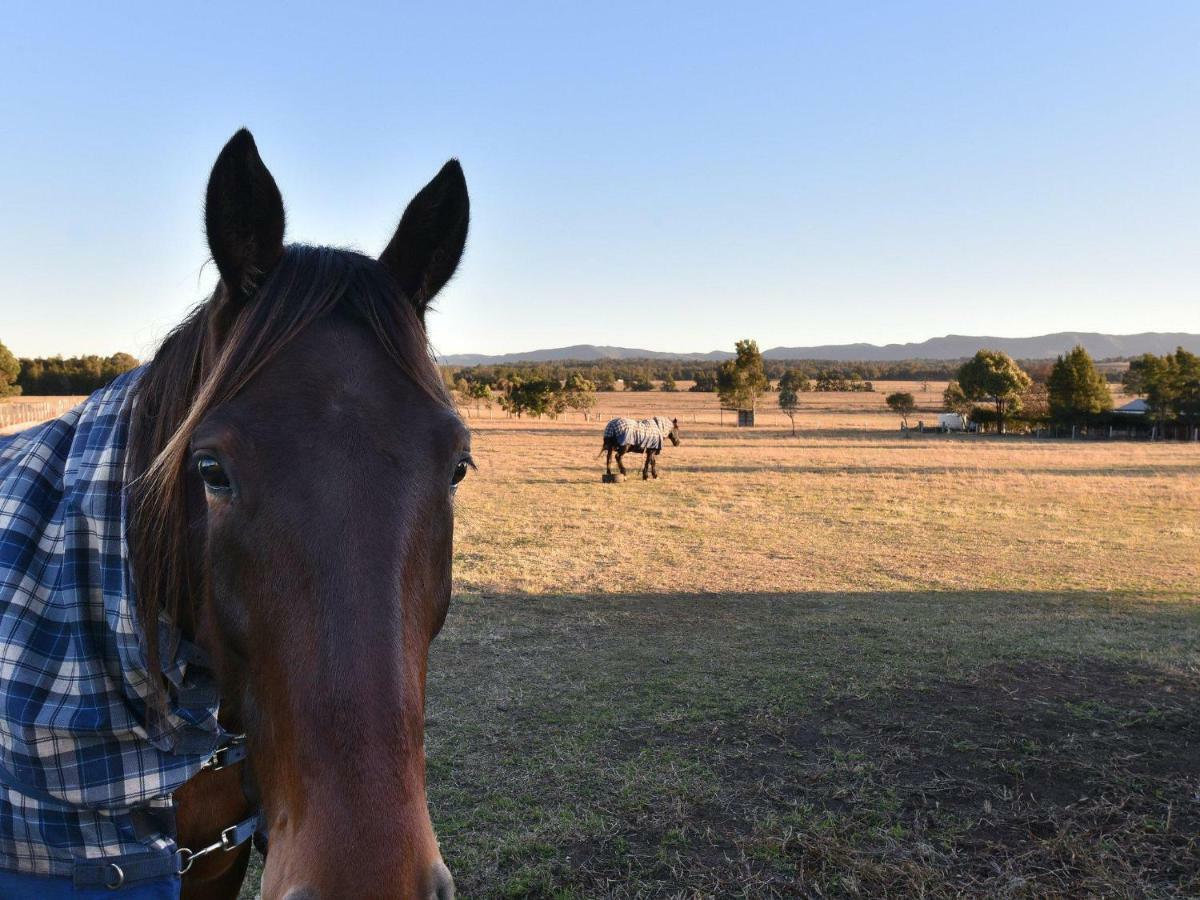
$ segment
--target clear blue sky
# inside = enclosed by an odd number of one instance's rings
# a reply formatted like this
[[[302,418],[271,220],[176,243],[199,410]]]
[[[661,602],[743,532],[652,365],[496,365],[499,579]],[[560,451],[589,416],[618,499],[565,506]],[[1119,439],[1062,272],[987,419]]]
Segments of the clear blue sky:
[[[250,127],[286,198],[290,239],[381,250],[409,197],[452,155],[462,158],[472,195],[473,229],[464,263],[430,323],[439,352],[501,352],[581,342],[706,351],[750,335],[763,345],[916,340],[948,332],[1023,335],[1070,329],[1120,332],[1200,329],[1200,2],[1021,2],[839,3],[663,3],[426,5],[419,11],[337,4],[79,4],[68,13],[31,3],[6,6],[0,42],[0,339],[19,355],[127,350],[143,357],[215,280],[203,240],[201,202],[208,169],[224,141],[242,124]]]

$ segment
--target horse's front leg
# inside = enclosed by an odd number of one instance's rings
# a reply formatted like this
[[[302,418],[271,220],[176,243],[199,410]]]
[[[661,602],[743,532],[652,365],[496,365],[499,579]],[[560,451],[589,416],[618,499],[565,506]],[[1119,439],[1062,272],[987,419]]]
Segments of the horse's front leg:
[[[654,479],[657,479],[657,462],[658,450],[652,453],[650,461],[650,466],[651,474]]]
[[[654,455],[652,450],[646,450],[646,458],[643,466],[642,479],[647,481],[649,477],[649,473]]]

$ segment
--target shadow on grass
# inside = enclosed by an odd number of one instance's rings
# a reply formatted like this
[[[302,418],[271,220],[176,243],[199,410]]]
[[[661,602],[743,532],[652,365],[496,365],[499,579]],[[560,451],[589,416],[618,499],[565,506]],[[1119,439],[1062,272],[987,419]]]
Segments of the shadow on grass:
[[[660,479],[674,476],[681,480],[696,474],[759,475],[808,475],[838,477],[865,476],[871,477],[934,478],[949,476],[970,476],[991,478],[1009,475],[1042,476],[1070,478],[1130,478],[1193,477],[1200,474],[1200,464],[1088,467],[964,465],[796,465],[765,463],[758,465],[736,464],[699,464],[687,462],[684,458],[671,459],[662,456],[658,464]],[[591,465],[579,463],[553,468],[563,474],[556,477],[521,477],[519,481],[529,484],[574,484],[593,481],[600,483],[599,475],[604,471],[603,458]],[[626,467],[630,480],[641,479],[642,456],[625,456]],[[612,470],[617,471],[615,458]]]
[[[1006,475],[1044,475],[1049,476],[1119,478],[1138,477],[1183,476],[1200,474],[1200,464],[1107,466],[1075,467],[992,465],[796,465],[694,464],[680,463],[673,468],[680,473],[707,473],[744,474],[768,473],[826,475],[891,475],[909,477],[952,475],[956,474],[993,476]]]
[[[1116,597],[1097,592],[979,593],[719,594],[459,598],[432,654],[429,681],[429,793],[444,850],[467,896],[772,896],[1193,895],[1200,887],[1196,772],[1200,770],[1200,605],[1184,598]]]

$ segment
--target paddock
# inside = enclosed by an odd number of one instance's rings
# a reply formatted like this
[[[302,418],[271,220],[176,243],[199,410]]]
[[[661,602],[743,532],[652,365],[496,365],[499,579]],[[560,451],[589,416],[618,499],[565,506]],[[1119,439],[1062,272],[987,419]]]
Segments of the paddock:
[[[594,419],[518,420],[471,412],[477,472],[458,493],[454,601],[430,660],[427,719],[428,787],[432,819],[463,897],[996,895],[1007,893],[1169,896],[1200,894],[1200,813],[1194,800],[1200,750],[1200,605],[1197,601],[1200,446],[1187,442],[1069,441],[950,434],[904,439],[880,395],[803,395],[794,439],[785,417],[741,429],[721,424],[714,395],[601,393]],[[604,419],[617,414],[679,416],[684,443],[665,452],[659,481],[601,485],[595,465]]]
[[[597,423],[473,418],[479,475],[459,496],[455,602],[431,660],[428,737],[431,809],[444,847],[466,896],[956,896],[1006,893],[1196,894],[1200,889],[1195,773],[1200,764],[1200,607],[1197,603],[1200,448],[1190,444],[1038,441],[1027,437],[944,435],[906,441],[889,411],[870,408],[870,397],[805,395],[793,439],[786,423],[739,429],[718,424],[713,395],[600,394],[601,413],[679,414],[684,444],[665,453],[658,482],[601,486],[595,471]]]

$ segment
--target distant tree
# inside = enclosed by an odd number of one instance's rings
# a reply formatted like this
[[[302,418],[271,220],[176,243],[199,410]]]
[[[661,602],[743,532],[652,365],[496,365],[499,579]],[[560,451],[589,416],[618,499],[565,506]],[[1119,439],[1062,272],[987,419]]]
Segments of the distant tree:
[[[1049,392],[1046,383],[1035,381],[1020,394],[1020,418],[1029,426],[1040,426],[1048,423],[1051,418]]]
[[[452,386],[453,391],[457,396],[460,402],[464,402],[468,399],[470,386],[468,381],[463,376],[458,376],[453,379]]]
[[[1150,386],[1161,378],[1165,365],[1164,358],[1151,353],[1146,353],[1131,360],[1128,368],[1122,377],[1122,384],[1127,392],[1135,395],[1145,397],[1149,392]]]
[[[501,406],[512,415],[520,419],[524,413],[536,419],[548,414],[555,415],[555,400],[561,386],[557,381],[544,379],[522,380],[518,377],[513,379],[506,396],[501,399]]]
[[[664,392],[675,392],[677,389],[676,381],[672,373],[668,369],[661,381],[660,390]]]
[[[888,395],[885,399],[887,406],[892,410],[901,416],[904,429],[908,430],[908,416],[912,414],[916,411],[916,403],[913,394],[908,392],[896,392]]]
[[[487,383],[480,381],[473,381],[468,384],[467,393],[467,397],[474,401],[476,412],[479,413],[481,404],[485,404],[491,410],[493,395],[490,387]]]
[[[1111,409],[1113,405],[1107,383],[1097,370],[1091,357],[1083,346],[1078,345],[1068,353],[1057,358],[1046,381],[1051,416],[1058,421],[1079,421],[1096,414]]]
[[[1004,433],[1006,415],[1019,411],[1020,395],[1031,383],[1029,376],[1004,352],[991,350],[980,350],[959,369],[957,380],[967,399],[974,401],[987,401],[993,403],[998,431]]]
[[[1190,424],[1200,420],[1200,357],[1179,347],[1175,353],[1159,357],[1148,353],[1133,360],[1123,379],[1126,390],[1144,397],[1158,420],[1164,421],[1176,416]]]
[[[970,412],[972,405],[957,381],[951,380],[943,392],[943,406],[946,411],[966,415]]]
[[[104,365],[105,371],[114,373],[114,377],[125,372],[133,369],[140,365],[139,360],[130,354],[122,352],[118,352],[105,359]]]
[[[722,405],[728,408],[752,409],[759,395],[770,386],[765,373],[763,359],[757,344],[753,339],[736,341],[736,359],[722,363],[717,372],[717,389]]]
[[[639,392],[646,392],[654,390],[654,384],[645,373],[639,373],[626,380],[626,389],[630,391]]]
[[[0,397],[19,395],[22,390],[17,381],[21,371],[21,366],[18,360],[3,343],[0,343]]]
[[[780,408],[789,419],[791,424],[792,436],[796,434],[794,420],[799,408],[799,394],[811,390],[811,383],[805,374],[799,370],[792,369],[785,372],[778,382],[778,404]]]
[[[605,369],[594,371],[592,379],[595,385],[597,391],[611,392],[616,390],[615,375],[611,370]]]
[[[694,373],[693,385],[689,389],[690,392],[713,392],[717,390],[717,377],[715,371],[703,370]]]
[[[596,386],[592,381],[577,373],[571,373],[567,377],[559,394],[563,409],[571,409],[581,413],[587,421],[590,411],[596,405]]]
[[[1200,356],[1178,348],[1173,357],[1173,388],[1175,396],[1175,409],[1178,415],[1187,422],[1194,423],[1200,420]]]

